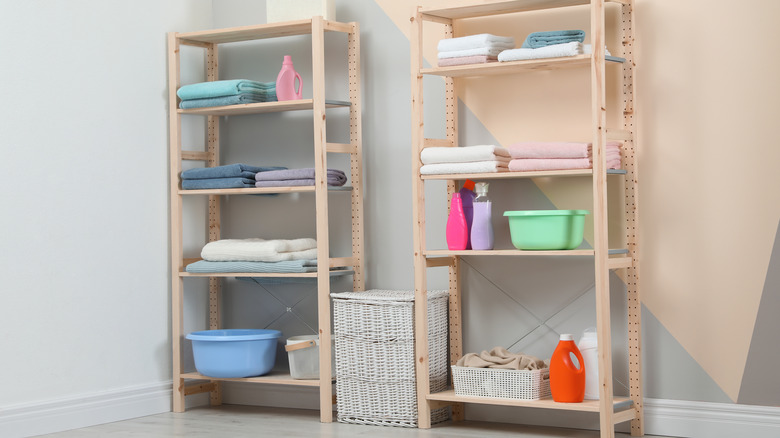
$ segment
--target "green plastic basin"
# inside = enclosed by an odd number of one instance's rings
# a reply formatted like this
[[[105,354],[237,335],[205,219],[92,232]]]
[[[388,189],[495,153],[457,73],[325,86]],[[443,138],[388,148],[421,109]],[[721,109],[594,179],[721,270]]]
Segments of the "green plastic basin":
[[[577,248],[582,242],[583,236],[585,215],[590,213],[586,210],[532,210],[528,211],[505,211],[504,216],[508,217],[512,243],[518,250],[568,250]]]

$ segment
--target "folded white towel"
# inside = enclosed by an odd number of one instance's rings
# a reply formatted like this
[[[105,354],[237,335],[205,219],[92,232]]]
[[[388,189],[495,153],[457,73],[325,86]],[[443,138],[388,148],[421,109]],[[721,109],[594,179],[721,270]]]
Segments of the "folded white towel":
[[[503,37],[490,34],[479,34],[460,37],[443,39],[439,41],[437,48],[439,52],[464,50],[485,47],[497,47],[507,49],[515,48],[515,41],[513,37]]]
[[[547,46],[535,49],[527,48],[520,48],[502,51],[498,56],[498,60],[502,62],[524,60],[549,58],[573,56],[583,54],[583,44],[577,41]]]
[[[312,260],[317,258],[316,240],[309,238],[288,240],[240,239],[227,239],[210,242],[203,247],[201,257],[208,261],[240,261],[273,262],[295,260]]]
[[[447,163],[470,162],[482,161],[501,160],[501,158],[510,159],[511,157],[508,150],[502,147],[494,145],[474,145],[476,146],[454,147],[429,147],[422,150],[421,155],[421,161],[425,164]]]
[[[438,59],[446,59],[459,57],[476,56],[498,56],[501,52],[506,50],[506,48],[496,47],[482,47],[480,48],[466,49],[462,50],[450,51],[442,51],[438,53]]]
[[[583,47],[583,54],[592,54],[592,45],[590,44],[584,44]],[[608,56],[612,56],[608,49],[605,46],[605,54]]]
[[[421,166],[420,173],[424,175],[451,174],[476,173],[492,173],[508,171],[508,163],[495,161],[480,161],[476,162],[448,163],[429,164]]]

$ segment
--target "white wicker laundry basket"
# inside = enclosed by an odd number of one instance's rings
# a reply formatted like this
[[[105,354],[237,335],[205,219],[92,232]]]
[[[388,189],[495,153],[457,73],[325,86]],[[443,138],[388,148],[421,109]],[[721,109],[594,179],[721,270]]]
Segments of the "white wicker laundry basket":
[[[417,427],[418,411],[416,392],[414,340],[414,291],[401,291],[370,290],[363,292],[333,293],[335,354],[336,358],[336,385],[338,422],[390,426]],[[448,291],[429,291],[428,295],[429,369],[431,392],[443,391],[447,388]],[[449,417],[449,407],[432,411],[432,423],[446,421]]]

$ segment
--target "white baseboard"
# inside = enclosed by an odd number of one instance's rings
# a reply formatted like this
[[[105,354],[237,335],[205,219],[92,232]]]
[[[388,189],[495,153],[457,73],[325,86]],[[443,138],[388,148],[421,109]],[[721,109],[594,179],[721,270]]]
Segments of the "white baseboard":
[[[26,437],[57,432],[134,418],[170,411],[172,398],[172,381],[155,383],[136,386],[72,397],[14,406],[0,410],[0,436],[5,438]]]
[[[780,437],[780,407],[776,407],[674,400],[654,399],[645,399],[644,405],[645,411],[645,434],[680,437],[701,438],[728,438],[739,437],[762,438],[775,438]]]
[[[170,381],[90,394],[85,396],[20,405],[0,410],[0,436],[5,438],[26,437],[108,423],[170,411],[172,385]],[[737,436],[755,438],[780,438],[780,407],[775,407],[658,399],[645,399],[645,433],[649,435],[696,438],[731,438]],[[224,403],[309,409],[318,409],[318,391],[312,388],[269,385],[244,385],[225,382],[223,397]],[[466,410],[468,419],[472,420],[589,429],[598,428],[598,416],[574,412],[568,415],[536,409],[526,409],[479,405],[469,405]],[[617,429],[627,431],[626,423]]]

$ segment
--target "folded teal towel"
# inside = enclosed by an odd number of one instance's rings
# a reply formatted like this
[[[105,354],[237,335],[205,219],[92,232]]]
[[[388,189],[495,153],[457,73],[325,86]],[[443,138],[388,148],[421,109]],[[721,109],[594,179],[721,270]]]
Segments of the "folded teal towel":
[[[189,109],[209,107],[226,106],[240,104],[245,104],[278,101],[275,93],[268,95],[262,95],[249,93],[247,94],[240,94],[231,96],[227,96],[208,98],[181,100],[179,107],[182,109]]]
[[[562,30],[560,31],[554,31],[536,32],[529,34],[525,41],[524,41],[521,48],[539,48],[557,44],[561,44],[576,41],[581,43],[584,42],[585,32],[581,30]]]
[[[198,99],[227,96],[231,96],[244,93],[252,93],[265,94],[271,91],[275,91],[275,82],[269,82],[265,83],[261,82],[242,79],[236,80],[225,80],[205,82],[187,85],[180,87],[176,94],[183,100]]]
[[[186,271],[193,273],[237,273],[241,272],[262,273],[293,273],[316,272],[316,260],[297,260],[274,262],[257,262],[241,261],[217,262],[201,260],[186,266]]]
[[[181,178],[185,180],[202,179],[227,178],[236,178],[238,177],[250,179],[254,179],[256,174],[260,172],[275,171],[287,169],[285,167],[273,166],[268,166],[260,167],[238,163],[236,164],[224,165],[212,167],[196,168],[186,170],[181,173]]]
[[[236,177],[232,178],[220,178],[198,179],[185,179],[181,180],[182,189],[186,190],[199,189],[215,189],[238,188],[250,188],[255,187],[256,180],[247,178]]]

